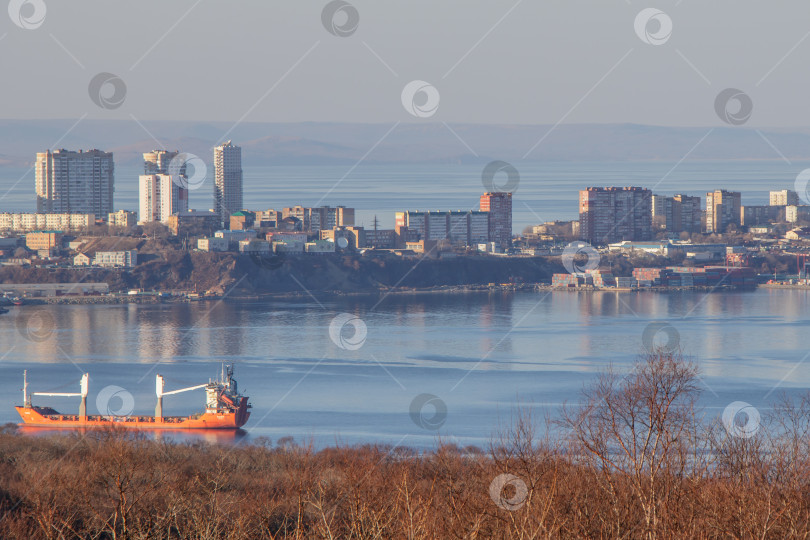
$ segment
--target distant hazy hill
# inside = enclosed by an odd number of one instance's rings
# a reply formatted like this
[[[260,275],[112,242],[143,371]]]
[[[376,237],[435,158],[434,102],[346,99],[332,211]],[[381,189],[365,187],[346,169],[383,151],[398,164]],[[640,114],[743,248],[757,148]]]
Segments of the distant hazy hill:
[[[114,151],[119,164],[138,164],[141,153],[161,146],[193,153],[211,162],[212,147],[226,137],[243,147],[243,160],[246,165],[341,164],[355,162],[368,153],[368,163],[451,163],[497,159],[520,161],[535,144],[543,140],[525,159],[533,161],[583,161],[680,160],[692,149],[689,160],[780,160],[779,151],[790,160],[810,160],[810,132],[806,130],[756,130],[744,128],[716,127],[702,143],[694,148],[711,128],[676,128],[626,124],[541,126],[456,124],[449,126],[439,123],[400,124],[384,138],[394,124],[301,123],[244,123],[237,126],[227,123],[143,121],[143,127],[134,121],[119,120],[111,121],[87,120],[81,122],[65,136],[76,120],[0,120],[0,165],[30,165],[38,152],[48,148],[97,148]]]

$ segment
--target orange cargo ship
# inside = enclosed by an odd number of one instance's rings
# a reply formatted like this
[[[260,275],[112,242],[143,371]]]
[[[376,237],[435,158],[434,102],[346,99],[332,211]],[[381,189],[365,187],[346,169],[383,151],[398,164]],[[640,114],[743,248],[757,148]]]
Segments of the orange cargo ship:
[[[145,429],[238,429],[246,423],[250,415],[250,404],[247,396],[243,396],[238,393],[236,381],[233,377],[233,366],[224,367],[220,380],[210,380],[208,383],[171,391],[164,391],[164,378],[160,375],[156,375],[156,391],[157,403],[154,416],[86,415],[86,408],[89,374],[85,373],[80,380],[80,393],[49,393],[41,392],[29,394],[28,389],[27,372],[24,372],[24,405],[15,407],[23,421],[22,426],[56,428],[100,428],[111,427]],[[206,393],[206,407],[204,412],[188,416],[163,416],[163,397],[203,388]],[[34,395],[38,396],[81,397],[81,402],[78,415],[65,415],[51,408],[32,405],[30,398]]]

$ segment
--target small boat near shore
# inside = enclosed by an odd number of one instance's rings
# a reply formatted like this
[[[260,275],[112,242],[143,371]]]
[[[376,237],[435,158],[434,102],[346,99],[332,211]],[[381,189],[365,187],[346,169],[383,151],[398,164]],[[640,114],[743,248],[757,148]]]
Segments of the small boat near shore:
[[[19,426],[51,428],[103,428],[108,427],[142,429],[204,429],[239,429],[248,421],[251,406],[248,397],[239,394],[236,381],[233,377],[233,365],[223,366],[221,378],[203,384],[164,392],[164,379],[159,373],[156,377],[156,394],[157,402],[154,416],[119,415],[88,415],[86,411],[89,380],[89,373],[84,373],[80,381],[80,389],[79,393],[28,392],[27,369],[24,373],[23,405],[14,407],[24,422]],[[188,416],[163,416],[163,397],[204,388],[206,395],[206,406],[203,412]],[[73,397],[81,397],[78,414],[74,415],[60,413],[50,407],[36,406],[32,405],[32,396]]]

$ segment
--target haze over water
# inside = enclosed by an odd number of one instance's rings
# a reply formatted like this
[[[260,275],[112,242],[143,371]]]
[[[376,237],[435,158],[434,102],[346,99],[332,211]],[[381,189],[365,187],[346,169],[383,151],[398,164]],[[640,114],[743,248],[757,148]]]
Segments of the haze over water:
[[[682,349],[697,359],[702,371],[702,402],[710,415],[717,415],[732,401],[747,401],[764,413],[780,391],[803,392],[810,388],[810,363],[804,364],[808,350],[804,334],[810,322],[810,291],[761,289],[753,292],[706,293],[482,293],[405,296],[391,295],[376,307],[378,297],[324,299],[321,306],[312,301],[230,302],[165,305],[47,306],[57,326],[52,337],[40,343],[27,340],[16,330],[16,318],[37,307],[25,306],[0,317],[0,343],[6,344],[2,363],[0,423],[19,421],[12,407],[21,401],[22,369],[28,369],[32,391],[76,392],[81,372],[91,372],[89,410],[96,413],[95,396],[106,385],[119,385],[135,397],[135,414],[154,414],[154,374],[164,374],[168,390],[199,384],[219,374],[219,361],[237,362],[236,378],[254,405],[246,437],[311,439],[318,445],[377,442],[425,447],[435,444],[437,435],[460,444],[484,445],[518,403],[534,407],[539,416],[556,413],[560,403],[575,401],[581,388],[611,363],[624,374],[643,348],[642,333],[650,322],[667,321],[679,332]],[[343,311],[362,317],[369,330],[364,344],[356,351],[341,349],[329,337],[329,323]],[[413,398],[424,393],[436,395],[447,404],[447,420],[437,432],[415,425],[408,411]],[[165,398],[167,414],[197,413],[203,406],[202,390]],[[35,403],[52,405],[63,412],[75,411],[77,398],[35,398]],[[430,407],[423,412],[429,420],[434,412]]]

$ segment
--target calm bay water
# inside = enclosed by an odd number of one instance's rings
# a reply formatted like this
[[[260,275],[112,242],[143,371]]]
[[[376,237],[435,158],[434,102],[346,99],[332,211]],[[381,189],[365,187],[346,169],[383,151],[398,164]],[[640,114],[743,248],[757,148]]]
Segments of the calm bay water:
[[[35,307],[19,307],[0,317],[0,342],[3,346],[0,422],[18,421],[12,407],[21,400],[22,369],[28,369],[32,390],[74,392],[81,372],[91,372],[89,407],[95,413],[95,395],[107,385],[117,385],[134,395],[135,413],[152,414],[154,407],[154,374],[164,374],[168,389],[196,385],[218,374],[220,361],[235,361],[240,388],[249,394],[254,407],[245,438],[293,436],[297,441],[313,440],[317,446],[377,442],[425,447],[433,445],[438,435],[461,444],[485,444],[518,403],[535,408],[537,413],[554,415],[562,402],[576,400],[579,390],[611,363],[624,373],[643,349],[642,332],[650,322],[667,321],[678,331],[682,348],[698,360],[703,376],[703,404],[711,414],[718,414],[732,401],[746,401],[764,411],[780,391],[802,392],[810,388],[810,363],[802,363],[809,351],[804,332],[810,322],[809,291],[761,290],[751,292],[717,293],[534,293],[391,296],[375,307],[379,298],[343,298],[321,302],[203,303],[175,305],[47,306],[55,325],[51,338],[37,343],[25,338],[16,326]],[[341,349],[329,337],[329,324],[336,315],[347,311],[361,318],[369,330],[364,344],[357,350]],[[431,393],[447,404],[446,422],[436,431],[415,425],[408,410],[416,395]],[[202,406],[203,394],[199,391],[167,397],[166,408],[174,414],[197,412]],[[66,412],[77,408],[77,398],[38,398]],[[423,418],[434,416],[429,405]]]

